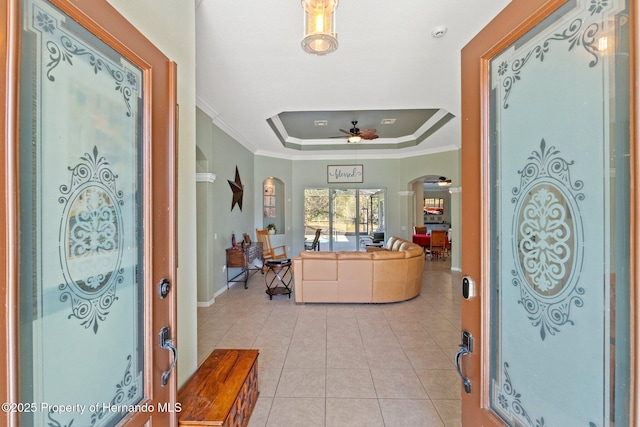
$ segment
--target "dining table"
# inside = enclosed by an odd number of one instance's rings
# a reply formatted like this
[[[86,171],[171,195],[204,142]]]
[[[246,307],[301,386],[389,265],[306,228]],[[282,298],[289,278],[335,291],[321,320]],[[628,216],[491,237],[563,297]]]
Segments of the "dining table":
[[[430,246],[430,234],[413,234],[412,237],[412,242],[421,246],[426,250],[429,250]],[[452,249],[451,248],[451,243],[448,238],[445,241],[445,248],[448,250]]]

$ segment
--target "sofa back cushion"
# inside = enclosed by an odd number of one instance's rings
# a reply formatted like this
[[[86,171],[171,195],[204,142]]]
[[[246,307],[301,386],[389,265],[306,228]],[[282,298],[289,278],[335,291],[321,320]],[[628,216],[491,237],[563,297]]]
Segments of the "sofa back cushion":
[[[337,253],[333,252],[300,252],[300,256],[303,260],[302,267],[302,279],[306,281],[337,281]]]
[[[346,251],[342,251],[337,253],[337,259],[340,260],[371,260],[371,253],[369,252]]]

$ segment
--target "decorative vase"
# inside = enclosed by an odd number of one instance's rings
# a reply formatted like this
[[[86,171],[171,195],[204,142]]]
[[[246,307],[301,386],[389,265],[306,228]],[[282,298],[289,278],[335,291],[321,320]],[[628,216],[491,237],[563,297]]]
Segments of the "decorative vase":
[[[269,232],[270,235],[274,235],[276,231],[275,229],[270,229]]]
[[[233,249],[237,249],[235,233],[232,233],[232,247]]]

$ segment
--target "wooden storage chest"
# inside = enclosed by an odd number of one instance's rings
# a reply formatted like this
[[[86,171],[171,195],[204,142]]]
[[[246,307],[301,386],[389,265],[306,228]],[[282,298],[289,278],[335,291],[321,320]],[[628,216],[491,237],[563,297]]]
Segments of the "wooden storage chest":
[[[258,396],[258,350],[219,349],[212,352],[178,393],[178,400],[182,406],[182,410],[179,416],[179,426],[213,426],[238,427],[247,425]]]

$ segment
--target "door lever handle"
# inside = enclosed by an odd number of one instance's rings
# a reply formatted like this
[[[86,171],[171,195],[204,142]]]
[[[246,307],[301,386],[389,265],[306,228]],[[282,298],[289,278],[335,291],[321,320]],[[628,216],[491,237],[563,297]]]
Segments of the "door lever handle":
[[[465,330],[462,336],[462,344],[460,344],[460,348],[457,352],[455,356],[455,363],[458,374],[462,378],[465,391],[467,394],[471,394],[471,380],[466,376],[462,373],[461,362],[463,356],[471,354],[473,350],[473,337],[470,332]]]
[[[167,370],[163,372],[161,380],[161,384],[163,387],[167,385],[170,373],[175,367],[177,360],[178,355],[177,350],[173,342],[170,338],[170,333],[169,328],[166,326],[161,329],[159,336],[159,344],[161,348],[171,351],[172,355],[172,361],[170,366]]]
[[[466,347],[461,345],[459,349],[456,354],[455,359],[456,368],[459,375],[462,379],[464,388],[466,393],[469,394],[471,393],[471,380],[462,373],[461,366],[461,360],[464,355],[471,354]]]

